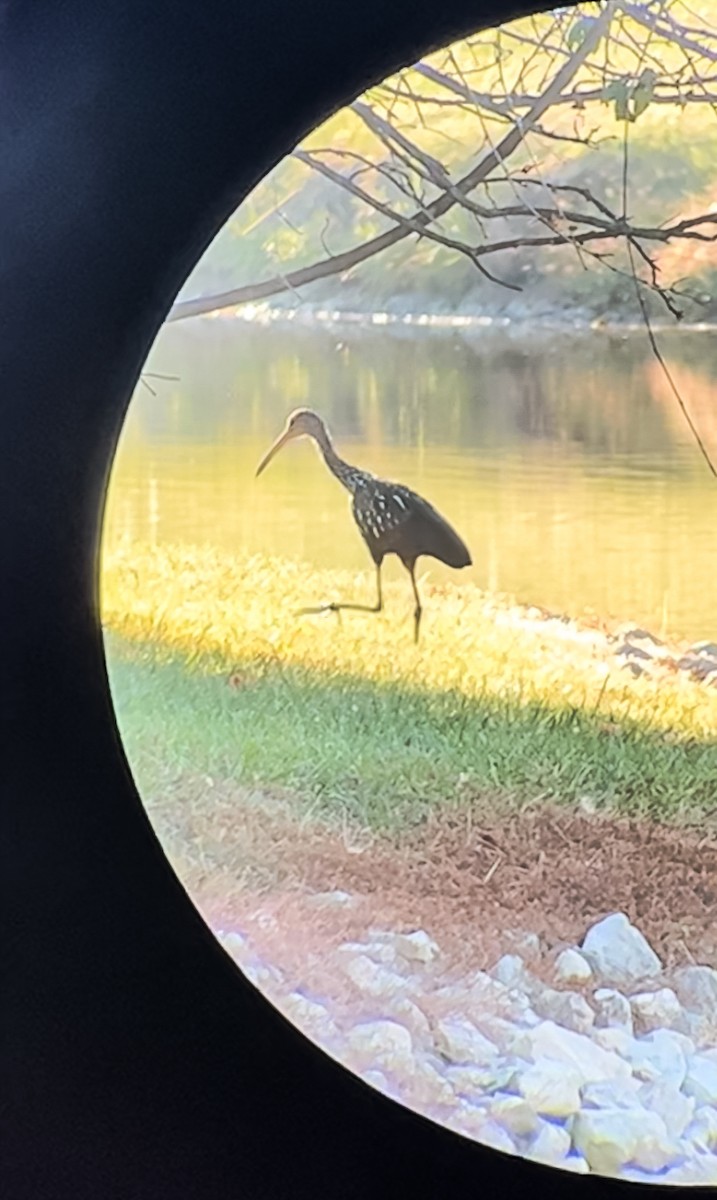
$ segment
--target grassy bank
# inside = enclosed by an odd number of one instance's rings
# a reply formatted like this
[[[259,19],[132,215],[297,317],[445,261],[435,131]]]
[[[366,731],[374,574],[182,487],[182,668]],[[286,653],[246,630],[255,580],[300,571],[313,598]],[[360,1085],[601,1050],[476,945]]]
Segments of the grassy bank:
[[[700,819],[717,809],[717,692],[674,677],[657,683],[631,678],[605,661],[598,636],[557,640],[539,621],[516,622],[514,610],[471,587],[424,587],[426,614],[422,646],[412,645],[410,605],[403,582],[386,586],[387,611],[379,617],[345,614],[340,625],[334,616],[296,618],[295,611],[304,604],[340,596],[370,597],[373,577],[314,571],[289,561],[225,556],[209,549],[155,548],[132,545],[105,558],[103,605],[112,687],[122,735],[140,787],[151,805],[181,801],[181,779],[198,774],[251,786],[276,785],[293,790],[300,809],[387,830],[419,820],[431,806],[456,802],[497,809],[548,799],[670,819]]]

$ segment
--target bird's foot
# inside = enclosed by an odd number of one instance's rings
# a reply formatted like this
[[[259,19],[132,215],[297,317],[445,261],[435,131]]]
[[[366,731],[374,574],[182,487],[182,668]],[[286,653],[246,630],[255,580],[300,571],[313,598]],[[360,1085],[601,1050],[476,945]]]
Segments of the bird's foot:
[[[297,610],[297,615],[315,615],[330,612],[336,613],[338,622],[341,623],[341,605],[335,602],[331,602],[315,607],[307,607]]]

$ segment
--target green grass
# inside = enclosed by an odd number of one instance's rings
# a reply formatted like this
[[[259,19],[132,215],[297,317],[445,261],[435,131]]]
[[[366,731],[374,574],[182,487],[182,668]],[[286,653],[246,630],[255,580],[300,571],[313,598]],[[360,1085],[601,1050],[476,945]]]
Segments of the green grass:
[[[410,612],[402,623],[397,606],[405,603],[404,588],[387,589],[391,616],[296,621],[286,605],[328,586],[367,589],[370,579],[305,578],[294,565],[230,559],[208,550],[156,550],[134,546],[106,564],[103,596],[111,683],[121,732],[137,782],[151,807],[162,803],[183,776],[202,774],[238,784],[292,789],[300,810],[391,831],[419,821],[432,805],[462,803],[493,811],[539,801],[573,804],[587,800],[600,809],[667,820],[697,820],[717,811],[717,694],[678,679],[657,685],[621,676],[613,680],[585,649],[555,650],[536,629],[515,627],[480,593],[451,590],[435,595],[423,645],[417,651],[410,640]]]

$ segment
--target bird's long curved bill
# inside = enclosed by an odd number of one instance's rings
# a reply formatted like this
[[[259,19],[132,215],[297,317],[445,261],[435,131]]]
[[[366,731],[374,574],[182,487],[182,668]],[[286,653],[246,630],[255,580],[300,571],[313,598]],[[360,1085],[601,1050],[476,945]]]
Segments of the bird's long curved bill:
[[[290,439],[291,435],[289,431],[285,430],[275,441],[263,457],[258,465],[255,473],[255,477],[259,476],[286,442]]]

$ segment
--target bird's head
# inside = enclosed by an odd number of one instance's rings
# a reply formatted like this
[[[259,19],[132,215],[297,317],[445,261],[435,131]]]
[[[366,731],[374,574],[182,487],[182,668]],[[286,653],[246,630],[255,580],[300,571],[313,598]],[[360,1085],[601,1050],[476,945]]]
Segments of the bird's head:
[[[257,467],[256,477],[262,472],[280,449],[289,441],[304,436],[309,436],[321,443],[327,439],[326,428],[322,419],[313,410],[306,408],[297,408],[288,416],[285,428],[266,453]]]

